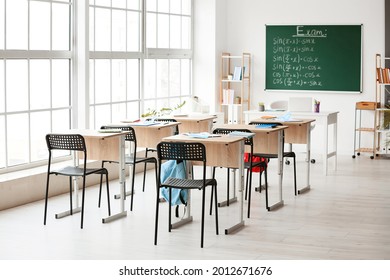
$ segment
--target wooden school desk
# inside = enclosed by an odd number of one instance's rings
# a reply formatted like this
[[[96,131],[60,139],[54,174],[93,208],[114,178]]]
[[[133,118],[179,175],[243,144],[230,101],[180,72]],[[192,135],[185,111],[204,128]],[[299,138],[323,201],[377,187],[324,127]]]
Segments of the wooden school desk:
[[[287,121],[267,120],[260,118],[251,121],[256,122],[263,122],[274,123],[276,122],[288,127],[285,131],[285,143],[296,144],[304,144],[306,147],[306,179],[305,186],[298,190],[298,194],[302,194],[310,189],[310,172],[311,150],[311,124],[316,120],[312,119],[301,119],[297,121]]]
[[[316,127],[318,125],[322,126],[323,132],[323,139],[314,140],[317,142],[323,142],[323,150],[322,154],[323,162],[323,174],[326,175],[328,174],[328,159],[334,157],[334,170],[338,169],[337,168],[337,133],[338,111],[320,111],[319,113],[311,112],[291,112],[291,117],[299,119],[315,119],[316,123]],[[252,110],[252,111],[244,111],[245,123],[249,123],[251,121],[259,118],[264,115],[281,116],[287,113],[287,111],[265,111],[261,112]],[[333,126],[333,141],[329,141],[329,131]],[[329,142],[333,145],[329,148]]]
[[[282,193],[283,166],[283,131],[288,128],[285,126],[280,126],[273,128],[257,128],[253,125],[237,124],[219,124],[213,128],[243,129],[247,129],[256,134],[253,139],[253,152],[256,153],[278,154],[278,168],[277,172],[278,176],[279,194],[279,201],[271,206],[266,206],[269,211],[282,207],[284,204]]]
[[[211,132],[212,127],[214,121],[217,117],[213,115],[208,115],[198,114],[200,115],[193,114],[195,115],[181,116],[176,116],[168,117],[174,119],[181,123],[180,127],[179,128],[180,133],[191,132],[197,133],[198,132]],[[165,117],[162,117],[158,119],[162,119]]]
[[[119,161],[119,181],[121,193],[121,197],[123,197],[125,178],[125,138],[126,132],[112,133],[102,133],[95,130],[86,130],[74,129],[64,133],[75,134],[79,134],[84,137],[87,151],[87,160],[112,160]],[[115,220],[127,216],[127,212],[125,210],[124,200],[120,199],[120,209],[119,213],[110,216],[102,219],[103,224]],[[75,184],[74,193],[75,204],[76,208],[72,213],[79,212],[78,189],[77,180],[74,179]],[[59,218],[64,217],[70,214],[70,210],[56,215]],[[78,158],[77,155],[74,159],[75,165],[78,165]]]
[[[206,139],[200,138],[194,138],[180,134],[164,138],[163,141],[188,142],[199,142],[204,144],[206,148],[207,166],[220,166],[224,167],[235,168],[239,170],[239,180],[240,202],[238,222],[229,228],[225,229],[225,234],[229,234],[243,227],[244,226],[243,211],[244,170],[244,137],[228,136],[215,137]],[[187,214],[187,218],[186,218],[172,226],[177,227],[185,223],[192,221],[192,215],[191,217],[190,207],[188,207]]]

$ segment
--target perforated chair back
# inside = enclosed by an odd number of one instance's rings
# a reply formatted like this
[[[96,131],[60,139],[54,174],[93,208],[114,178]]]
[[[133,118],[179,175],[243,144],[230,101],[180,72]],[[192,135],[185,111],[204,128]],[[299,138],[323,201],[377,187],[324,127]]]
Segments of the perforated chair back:
[[[251,131],[247,129],[242,129],[224,128],[217,128],[213,130],[213,134],[221,134],[226,135],[230,134],[230,133],[235,131],[251,133]],[[251,137],[247,137],[249,138],[245,138],[245,140],[244,144],[247,145],[253,146],[253,138]]]
[[[131,141],[136,143],[136,134],[134,128],[130,126],[119,126],[115,125],[111,126],[107,125],[105,126],[101,126],[101,128],[102,130],[107,129],[120,129],[123,131],[124,131],[128,132],[125,137],[125,141]]]
[[[172,123],[176,123],[177,121],[176,119],[168,118],[155,118],[154,121],[159,122],[165,122]],[[176,126],[176,130],[174,134],[176,135],[179,134],[179,128],[177,124]],[[153,119],[148,118],[150,119],[147,119],[147,121],[151,121]]]
[[[46,141],[49,151],[54,150],[60,150],[81,151],[85,151],[86,149],[85,141],[82,135],[78,134],[50,134],[46,135]]]
[[[173,142],[160,142],[157,147],[158,158],[161,160],[182,160],[201,161],[206,163],[206,156],[205,147],[202,143],[194,142],[196,143]]]

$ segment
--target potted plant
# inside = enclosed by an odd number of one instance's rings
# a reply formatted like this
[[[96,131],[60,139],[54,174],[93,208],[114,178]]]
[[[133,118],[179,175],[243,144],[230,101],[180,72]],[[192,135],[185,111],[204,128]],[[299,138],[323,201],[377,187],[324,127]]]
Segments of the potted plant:
[[[169,107],[165,107],[158,109],[160,110],[152,109],[148,108],[148,111],[145,113],[141,114],[142,119],[143,118],[154,117],[158,117],[171,114],[174,111],[181,108],[185,105],[186,101],[184,100],[182,103],[178,104],[174,107],[173,108]]]
[[[264,111],[265,109],[265,107],[264,102],[258,102],[258,110],[260,111]]]

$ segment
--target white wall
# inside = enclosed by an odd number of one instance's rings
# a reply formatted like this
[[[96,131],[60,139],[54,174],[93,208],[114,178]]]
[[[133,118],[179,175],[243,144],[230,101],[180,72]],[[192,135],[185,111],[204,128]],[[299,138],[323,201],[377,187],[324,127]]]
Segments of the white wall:
[[[286,100],[290,97],[311,96],[321,101],[321,111],[339,111],[338,142],[338,154],[353,154],[353,144],[355,103],[359,101],[374,101],[375,95],[375,53],[384,53],[384,0],[329,0],[325,1],[321,0],[271,0],[267,1],[251,0],[195,0],[195,40],[194,50],[196,54],[194,58],[194,93],[202,98],[210,100],[210,88],[215,88],[214,94],[218,97],[220,54],[223,50],[235,54],[239,54],[243,52],[250,52],[253,57],[252,66],[251,101],[253,110],[258,101],[263,101],[267,104],[276,100]],[[294,92],[265,92],[265,24],[363,24],[363,92],[359,94],[342,93]],[[373,114],[367,114],[369,124],[372,125]],[[217,41],[211,45],[208,40],[213,41],[212,32]],[[207,20],[203,22],[204,15],[199,18],[199,13],[207,15]],[[215,108],[218,112],[218,103],[214,97]],[[313,151],[319,150],[315,143],[313,143]],[[200,92],[198,84],[202,84],[201,88],[208,89]],[[365,142],[371,143],[371,138],[366,138]],[[211,8],[207,12],[202,8]],[[212,22],[212,26],[208,26],[208,22]],[[215,54],[214,58],[210,58],[211,54]],[[205,85],[210,82],[215,85]],[[208,17],[213,16],[214,20]],[[207,37],[202,36],[207,33]],[[213,79],[208,75],[213,75]],[[212,74],[211,69],[215,70]]]

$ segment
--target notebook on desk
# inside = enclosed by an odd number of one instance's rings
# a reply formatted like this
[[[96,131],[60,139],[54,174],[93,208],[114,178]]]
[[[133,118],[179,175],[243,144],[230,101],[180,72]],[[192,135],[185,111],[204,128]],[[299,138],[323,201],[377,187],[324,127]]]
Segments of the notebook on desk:
[[[273,128],[277,127],[277,124],[273,123],[261,123],[263,124],[258,124],[254,127],[259,128]]]

